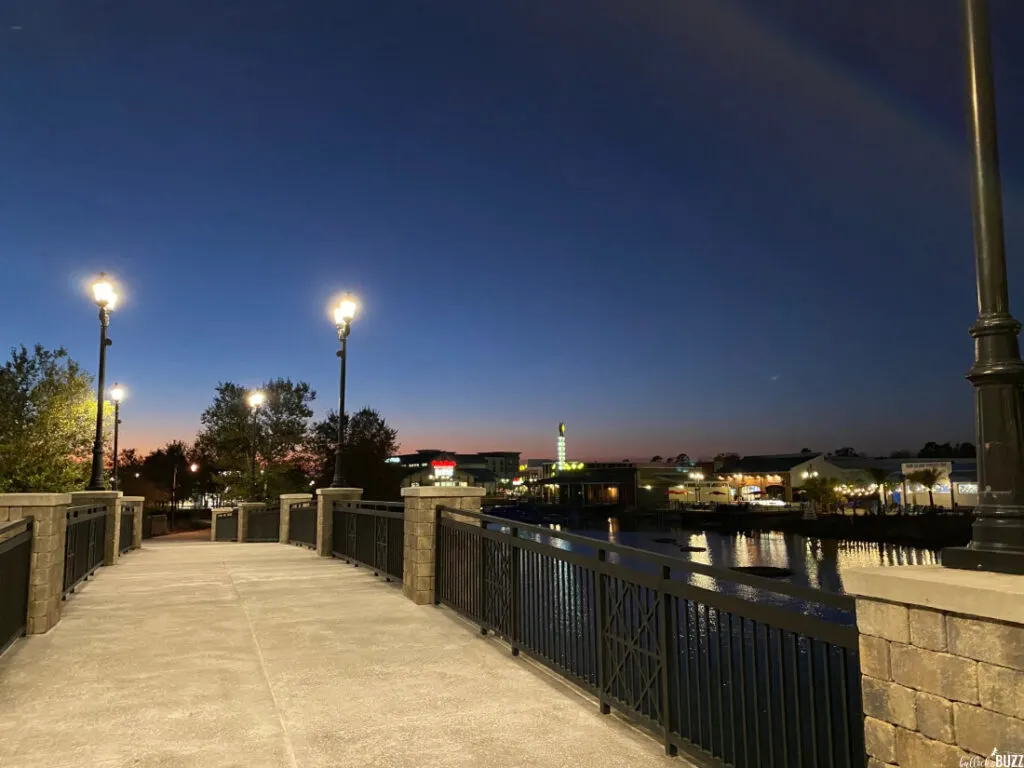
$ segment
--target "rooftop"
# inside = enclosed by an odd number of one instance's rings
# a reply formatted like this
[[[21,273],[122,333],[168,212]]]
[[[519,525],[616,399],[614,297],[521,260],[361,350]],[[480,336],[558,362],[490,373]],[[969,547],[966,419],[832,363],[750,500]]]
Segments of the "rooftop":
[[[723,467],[719,472],[726,473],[741,472],[749,474],[772,473],[787,472],[797,466],[820,456],[821,453],[804,453],[746,456],[731,464]]]

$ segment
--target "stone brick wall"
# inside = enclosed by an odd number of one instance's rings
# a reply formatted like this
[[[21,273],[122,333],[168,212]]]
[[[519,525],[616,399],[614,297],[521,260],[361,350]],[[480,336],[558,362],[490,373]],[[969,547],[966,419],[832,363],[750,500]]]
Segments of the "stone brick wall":
[[[1024,625],[1015,624],[897,603],[859,598],[857,604],[866,742],[870,768],[981,765],[977,757],[991,757],[995,748],[1000,754],[1024,753]]]
[[[280,512],[279,543],[284,544],[288,542],[288,537],[290,522],[290,513],[291,507],[311,501],[314,495],[310,493],[302,493],[300,494],[284,494],[280,496]]]
[[[428,486],[403,488],[402,492],[405,508],[403,555],[403,594],[415,603],[422,605],[434,603],[435,593],[435,543],[437,511],[438,506],[479,513],[484,492],[484,488]],[[452,518],[467,522],[477,522],[476,518],[452,514]]]
[[[144,504],[145,500],[143,496],[126,496],[122,498],[122,509],[129,505],[132,510],[134,515],[133,526],[133,538],[131,544],[131,549],[140,549],[142,544],[142,535]]]
[[[0,524],[25,519],[33,519],[33,530],[30,572],[29,603],[26,632],[30,634],[45,633],[59,622],[61,613],[66,533],[66,510],[72,498],[66,494],[39,493],[35,494],[0,494]]]

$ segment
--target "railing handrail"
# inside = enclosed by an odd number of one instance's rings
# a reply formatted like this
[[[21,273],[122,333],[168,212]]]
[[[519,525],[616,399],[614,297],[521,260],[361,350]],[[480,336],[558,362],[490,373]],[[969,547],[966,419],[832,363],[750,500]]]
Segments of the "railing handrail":
[[[577,534],[567,533],[529,524],[521,524],[511,519],[438,505],[438,513],[446,513],[477,519],[515,529],[519,533],[526,531],[549,537],[648,562],[654,565],[703,575],[720,580],[740,584],[764,591],[846,611],[854,611],[856,601],[850,596],[789,583],[781,582],[768,578],[703,564],[684,559]],[[641,573],[635,569],[623,564],[624,568]],[[457,523],[461,522],[447,518],[448,522]]]
[[[6,533],[11,529],[22,526],[25,526],[25,530],[32,528],[33,524],[33,518],[24,518],[21,519],[2,524],[0,524],[0,536]]]
[[[66,515],[67,525],[73,525],[97,517],[106,515],[107,509],[105,505],[81,505],[67,508]]]
[[[11,522],[0,527],[0,536],[14,528],[24,526],[23,530],[16,532],[0,541],[0,555],[19,545],[32,537],[33,522],[31,518]]]
[[[358,514],[380,517],[404,519],[404,502],[349,501],[335,501],[335,508]]]

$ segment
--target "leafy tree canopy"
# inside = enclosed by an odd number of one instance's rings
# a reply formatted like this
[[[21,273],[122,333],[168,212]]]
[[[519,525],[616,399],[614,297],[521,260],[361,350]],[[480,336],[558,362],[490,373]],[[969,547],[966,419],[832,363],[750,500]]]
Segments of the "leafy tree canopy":
[[[346,483],[364,489],[363,498],[377,500],[398,499],[402,473],[400,469],[386,463],[386,459],[398,452],[397,430],[389,426],[383,416],[373,408],[365,407],[353,414],[347,415],[347,421],[343,461]],[[338,421],[338,414],[332,410],[324,420],[316,423],[312,428],[307,446],[313,473],[319,487],[329,485],[333,480]]]
[[[924,446],[918,453],[918,458],[973,458],[977,455],[975,447],[972,443],[966,442],[954,444],[947,442],[941,444],[929,441]]]
[[[24,345],[11,349],[11,356],[0,371],[0,492],[66,491],[84,488],[90,473],[92,444],[95,433],[96,401],[92,388],[92,378],[62,349],[48,350],[37,344],[31,352]]]
[[[250,391],[232,382],[218,383],[213,403],[201,415],[202,428],[197,438],[195,449],[209,463],[219,468],[218,481],[223,489],[231,488],[230,495],[245,498],[273,497],[284,492],[301,490],[308,486],[301,465],[302,453],[307,437],[308,420],[312,417],[311,404],[316,395],[307,383],[278,378],[264,383],[258,388],[266,396],[263,404],[256,410],[249,407],[247,397]],[[257,467],[256,477],[251,476],[254,451]]]

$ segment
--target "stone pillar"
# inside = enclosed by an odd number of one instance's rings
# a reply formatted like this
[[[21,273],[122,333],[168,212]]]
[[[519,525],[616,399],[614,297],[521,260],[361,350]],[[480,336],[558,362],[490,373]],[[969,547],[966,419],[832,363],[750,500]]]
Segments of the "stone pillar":
[[[71,493],[73,506],[88,505],[106,505],[106,531],[104,547],[104,566],[111,566],[117,564],[119,556],[120,524],[120,516],[123,493],[119,491],[82,491]]]
[[[240,502],[238,505],[238,529],[237,542],[240,543],[247,541],[248,517],[250,511],[266,509],[266,503],[262,502]]]
[[[295,493],[293,494],[282,494],[280,497],[280,520],[279,543],[288,543],[288,536],[290,520],[290,507],[311,501],[314,495],[310,493]]]
[[[14,494],[0,494],[0,524],[26,519],[33,519],[33,528],[28,602],[27,634],[43,634],[58,623],[61,614],[66,533],[66,513],[72,497],[68,494],[38,493],[18,493]]]
[[[140,496],[126,496],[121,499],[122,505],[131,504],[134,513],[133,526],[133,539],[131,549],[140,549],[142,541],[142,524],[144,504],[144,497]]]
[[[216,536],[218,517],[232,513],[234,510],[230,507],[224,507],[220,508],[215,508],[211,510],[211,531],[210,540],[211,542],[216,541]]]
[[[871,768],[937,765],[995,765],[993,754],[1024,755],[1024,576],[956,570],[935,565],[881,568],[859,568],[844,572],[845,591],[857,596],[857,623],[860,634],[860,659],[865,720],[865,742]]]
[[[357,501],[362,499],[363,488],[323,488],[317,490],[317,524],[316,547],[317,554],[323,557],[332,557],[333,527],[333,502],[338,501]]]
[[[480,512],[485,489],[480,487],[421,486],[417,487],[403,488],[401,492],[405,502],[403,587],[404,595],[418,605],[432,604],[434,600],[435,557],[436,553],[435,541],[437,508],[443,506],[473,512]],[[455,516],[451,517],[467,522],[477,522],[477,518]]]

